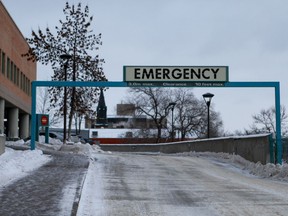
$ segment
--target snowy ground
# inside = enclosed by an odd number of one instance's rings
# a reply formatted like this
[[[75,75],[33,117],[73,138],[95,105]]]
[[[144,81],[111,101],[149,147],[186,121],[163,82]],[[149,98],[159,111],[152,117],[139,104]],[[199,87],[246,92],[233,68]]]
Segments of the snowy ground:
[[[1,179],[0,184],[0,188],[11,183],[16,180],[21,178],[28,174],[32,171],[42,166],[51,160],[49,154],[43,154],[43,151],[58,150],[62,147],[61,151],[68,151],[74,153],[82,154],[90,156],[92,152],[97,152],[102,151],[96,147],[92,147],[88,144],[75,143],[72,145],[63,146],[60,140],[50,138],[50,144],[44,144],[45,137],[40,135],[40,143],[37,143],[37,149],[31,152],[29,145],[29,141],[25,143],[23,140],[20,140],[15,142],[7,141],[6,144],[5,153],[0,156],[0,173]],[[13,150],[15,149],[21,149],[19,150]]]
[[[15,142],[7,142],[6,146],[26,147],[28,150],[14,150],[8,147],[6,147],[4,154],[0,155],[0,174],[1,178],[0,185],[0,189],[10,184],[14,181],[27,175],[33,170],[36,169],[46,163],[51,159],[48,154],[43,154],[43,151],[51,149],[55,150],[59,150],[62,145],[59,141],[51,139],[51,144],[37,144],[37,150],[33,151],[30,151],[27,143],[22,140]],[[269,164],[263,165],[259,163],[253,163],[248,161],[237,155],[231,155],[224,153],[210,153],[208,152],[200,153],[191,152],[187,153],[176,154],[177,157],[197,157],[204,158],[215,164],[219,163],[223,167],[243,174],[244,175],[253,175],[264,178],[288,182],[288,164],[279,165]],[[91,191],[96,192],[100,189],[95,185],[101,181],[94,171],[90,171],[95,168],[97,161],[93,161],[94,154],[101,152],[97,146],[92,147],[88,144],[83,144],[77,143],[72,145],[65,145],[62,150],[80,154],[84,154],[91,158],[91,161],[83,188],[82,195],[79,208],[79,212],[83,211],[88,204],[95,203],[91,198]],[[79,213],[78,216],[85,215],[93,215],[93,208],[91,212]],[[44,137],[40,138],[40,142],[43,142]]]
[[[1,179],[0,184],[0,188],[11,183],[16,180],[23,177],[35,169],[36,169],[49,161],[50,159],[48,155],[43,155],[43,153],[41,150],[29,151],[17,151],[10,148],[6,148],[4,154],[0,156],[0,173]]]

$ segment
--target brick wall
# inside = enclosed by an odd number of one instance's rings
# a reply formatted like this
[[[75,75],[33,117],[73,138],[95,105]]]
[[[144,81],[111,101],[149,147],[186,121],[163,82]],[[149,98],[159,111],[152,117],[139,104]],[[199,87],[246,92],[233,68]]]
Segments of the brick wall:
[[[28,61],[20,55],[27,52],[29,47],[24,37],[11,17],[5,8],[2,2],[0,2],[0,96],[9,102],[25,111],[25,112],[30,113],[31,111],[31,97],[30,93],[31,87],[31,81],[36,80],[36,62]],[[13,62],[13,80],[9,79],[7,76],[7,58]],[[28,91],[21,89],[21,72],[26,81],[26,86],[28,89]],[[2,68],[2,53],[6,54],[5,55],[5,72],[3,75]],[[18,76],[18,81],[14,82],[14,67],[16,70],[16,78]],[[19,70],[19,75],[17,75],[17,70]]]

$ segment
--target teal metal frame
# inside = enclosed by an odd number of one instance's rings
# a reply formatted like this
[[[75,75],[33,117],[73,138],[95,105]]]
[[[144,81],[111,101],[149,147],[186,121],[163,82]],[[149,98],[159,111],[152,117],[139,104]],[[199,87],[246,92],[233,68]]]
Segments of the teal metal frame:
[[[31,150],[35,150],[35,141],[36,133],[35,135],[36,127],[36,97],[37,87],[128,87],[127,82],[89,82],[77,81],[73,82],[69,81],[32,81],[32,107],[31,114],[32,114],[31,121]],[[226,82],[223,87],[235,87],[242,88],[242,87],[246,88],[250,87],[263,88],[274,88],[275,92],[275,98],[276,120],[276,161],[278,164],[282,164],[282,151],[281,128],[280,105],[280,82]],[[203,86],[203,88],[223,88],[221,87],[211,87]]]

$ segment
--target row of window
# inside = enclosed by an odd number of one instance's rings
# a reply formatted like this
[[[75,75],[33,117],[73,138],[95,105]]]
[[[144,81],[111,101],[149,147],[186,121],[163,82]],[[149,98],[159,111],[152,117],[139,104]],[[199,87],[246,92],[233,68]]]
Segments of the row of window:
[[[14,63],[4,52],[0,50],[0,67],[2,74],[3,75],[7,77],[7,79],[8,79],[16,85],[29,96],[31,95],[31,81],[27,78],[23,72],[19,70],[19,69]]]

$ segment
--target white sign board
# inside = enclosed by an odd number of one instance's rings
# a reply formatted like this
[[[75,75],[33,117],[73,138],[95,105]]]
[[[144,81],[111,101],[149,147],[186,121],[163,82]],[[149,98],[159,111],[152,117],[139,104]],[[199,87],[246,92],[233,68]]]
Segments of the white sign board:
[[[228,66],[124,66],[124,81],[129,82],[188,82],[228,82]]]

